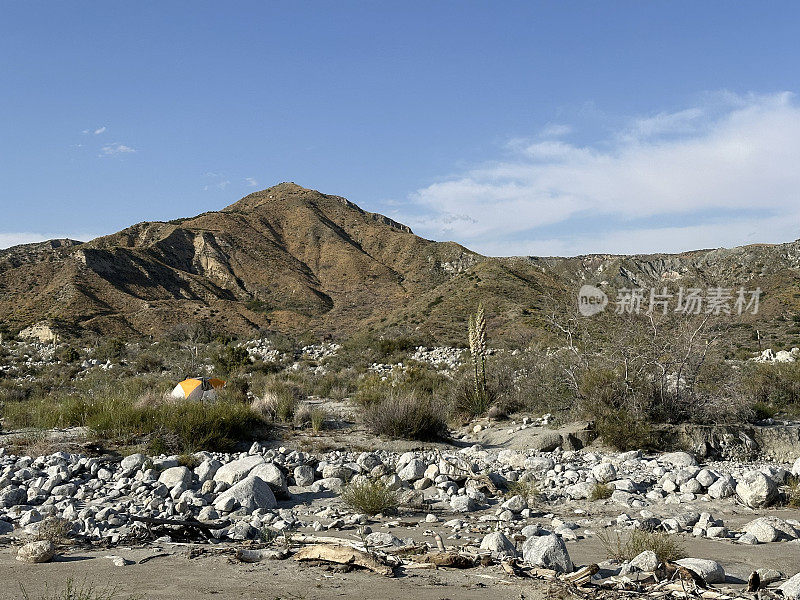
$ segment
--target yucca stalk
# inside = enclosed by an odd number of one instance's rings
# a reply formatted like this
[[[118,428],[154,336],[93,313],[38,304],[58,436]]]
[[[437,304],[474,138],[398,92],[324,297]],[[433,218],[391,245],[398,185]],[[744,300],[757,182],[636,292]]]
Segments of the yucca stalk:
[[[473,366],[473,377],[475,401],[478,412],[482,412],[487,408],[488,400],[485,363],[486,359],[486,323],[484,310],[482,304],[479,304],[476,314],[470,316],[469,321],[469,342],[471,358]]]

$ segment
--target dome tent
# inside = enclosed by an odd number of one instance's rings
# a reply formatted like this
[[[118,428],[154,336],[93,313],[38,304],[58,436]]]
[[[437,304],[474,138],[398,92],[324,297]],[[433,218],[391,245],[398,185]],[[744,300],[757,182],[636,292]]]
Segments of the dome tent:
[[[189,378],[177,384],[170,395],[176,399],[184,399],[193,400],[212,401],[217,399],[217,390],[222,388],[225,384],[225,381],[214,378],[209,378],[200,377],[196,378]]]

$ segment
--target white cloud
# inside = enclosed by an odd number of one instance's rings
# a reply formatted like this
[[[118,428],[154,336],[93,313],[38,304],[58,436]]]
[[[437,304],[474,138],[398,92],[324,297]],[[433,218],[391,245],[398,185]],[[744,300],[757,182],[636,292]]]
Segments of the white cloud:
[[[94,130],[94,135],[98,135],[103,133],[108,129],[104,126]]]
[[[258,186],[258,182],[255,178],[249,177],[243,178],[246,183],[248,187],[256,187]]]
[[[547,138],[562,137],[571,133],[574,130],[571,126],[563,124],[556,124],[552,123],[545,126],[540,133],[540,137]]]
[[[93,239],[99,236],[94,234],[52,234],[29,232],[0,232],[0,249],[3,249],[18,245],[40,242],[52,239],[62,239],[66,238],[74,240],[86,240]]]
[[[126,145],[116,142],[111,144],[106,145],[101,148],[101,157],[106,156],[118,156],[124,154],[134,153],[137,151],[135,149]]]
[[[453,177],[443,179],[417,191],[411,198],[419,215],[409,223],[427,237],[456,239],[477,250],[493,254],[574,254],[588,252],[638,252],[678,250],[771,241],[788,241],[800,237],[800,106],[790,93],[743,97],[725,93],[708,97],[704,105],[632,119],[597,145],[579,145],[551,139],[516,140],[509,146],[510,158],[481,165]],[[570,231],[576,220],[597,222],[596,228],[578,236]]]

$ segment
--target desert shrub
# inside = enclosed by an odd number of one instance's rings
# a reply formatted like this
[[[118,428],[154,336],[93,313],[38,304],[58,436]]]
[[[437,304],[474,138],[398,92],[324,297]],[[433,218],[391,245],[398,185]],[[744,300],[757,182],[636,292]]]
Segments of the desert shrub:
[[[116,361],[123,357],[126,350],[126,343],[119,338],[113,337],[103,340],[94,350],[93,355],[97,360],[104,361]]]
[[[606,553],[607,558],[618,561],[628,561],[644,551],[653,551],[656,555],[659,562],[677,560],[686,556],[682,542],[676,535],[663,532],[651,532],[635,529],[628,534],[604,531],[598,534],[598,538],[603,546]]]
[[[450,389],[450,408],[455,418],[463,420],[468,420],[475,417],[485,415],[497,398],[496,394],[492,387],[488,386],[480,393],[476,393],[472,374],[462,374],[462,376],[456,379],[453,383]]]
[[[365,407],[368,407],[381,402],[391,393],[392,389],[391,382],[386,381],[376,374],[367,374],[358,381],[356,392],[353,399],[357,403]]]
[[[71,363],[76,361],[80,359],[80,353],[76,349],[71,346],[62,346],[57,350],[55,354],[55,358],[65,363]]]
[[[388,436],[394,438],[420,440],[424,441],[437,439],[446,435],[447,427],[444,410],[429,397],[421,396],[414,392],[395,391],[382,400],[366,406],[364,413],[364,423],[375,434]]]
[[[800,362],[767,364],[749,363],[742,368],[738,384],[746,398],[753,405],[759,403],[779,409],[795,409],[800,407]]]
[[[535,481],[527,480],[518,480],[520,481],[509,482],[507,486],[508,496],[511,497],[517,495],[521,496],[526,499],[529,503],[535,502],[540,496],[540,492]]]
[[[591,502],[592,501],[602,500],[610,498],[614,490],[613,486],[606,484],[600,483],[596,483],[590,491],[588,498]]]
[[[133,367],[135,371],[142,373],[161,372],[164,368],[164,361],[161,357],[149,352],[142,352],[133,360]]]
[[[18,382],[4,379],[0,379],[0,403],[5,403],[20,402],[30,398],[34,391],[34,386],[27,382]]]
[[[292,422],[294,415],[299,403],[298,390],[288,382],[276,379],[272,379],[266,386],[262,394],[251,403],[251,408],[255,411],[269,418],[286,423]]]
[[[310,420],[312,431],[316,432],[320,432],[325,428],[325,424],[327,415],[323,409],[319,408],[315,408],[311,410]]]
[[[379,480],[360,479],[347,485],[343,491],[341,498],[344,504],[352,510],[370,515],[389,512],[397,509],[399,502],[398,494],[395,490],[391,490],[386,484]]]
[[[197,467],[201,464],[201,460],[193,454],[185,453],[178,456],[177,461],[179,466],[183,466],[191,470],[195,469]]]
[[[22,402],[7,404],[3,408],[5,420],[16,427],[30,427],[38,429],[84,426],[102,438],[122,443],[131,443],[146,437],[168,446],[171,452],[203,450],[231,450],[239,440],[248,439],[266,427],[265,419],[246,404],[221,399],[214,403],[187,401],[163,401],[163,395],[172,382],[159,384],[151,394],[152,401],[142,401],[146,391],[154,388],[153,382],[139,379],[116,381],[109,377],[96,377],[82,383],[86,388],[38,395]]]
[[[763,420],[775,417],[778,412],[777,408],[764,402],[759,401],[752,405],[753,419],[757,421]]]
[[[792,508],[800,508],[800,476],[791,475],[787,480],[786,487],[786,505]]]
[[[614,411],[606,411],[596,416],[595,427],[598,434],[607,444],[621,451],[646,448],[651,445],[653,438],[652,427],[644,418],[624,409],[618,409]]]
[[[230,374],[243,369],[251,364],[250,356],[245,348],[233,344],[229,344],[224,347],[222,351],[217,354],[214,361],[215,366],[221,373]]]
[[[36,542],[46,540],[51,542],[56,545],[64,544],[73,530],[73,523],[65,518],[51,516],[44,519],[38,527],[35,537]]]

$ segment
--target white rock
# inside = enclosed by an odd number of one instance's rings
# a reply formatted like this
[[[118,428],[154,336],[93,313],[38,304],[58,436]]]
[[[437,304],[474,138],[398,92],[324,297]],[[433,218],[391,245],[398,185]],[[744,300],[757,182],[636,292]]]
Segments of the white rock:
[[[678,564],[689,569],[701,577],[707,583],[725,583],[725,572],[723,567],[716,561],[706,559],[688,558],[676,560]]]
[[[760,508],[768,506],[775,500],[778,494],[778,490],[774,481],[762,473],[757,471],[751,471],[744,476],[737,484],[735,490],[737,495],[744,504],[751,508]]]
[[[220,481],[232,485],[246,478],[252,469],[265,462],[263,457],[259,455],[254,455],[235,460],[220,467],[213,476],[214,481]]]
[[[799,572],[781,585],[778,589],[782,592],[783,596],[788,600],[795,600],[800,598],[800,573]]]
[[[158,481],[170,488],[173,488],[177,485],[181,484],[186,488],[190,487],[192,480],[192,473],[186,466],[179,466],[165,469],[160,475]]]
[[[249,512],[259,508],[269,509],[276,508],[277,504],[274,494],[268,483],[257,477],[247,477],[234,485],[230,488],[218,496],[212,505],[218,510],[231,510],[225,507],[229,506],[230,500],[239,505]]]
[[[601,462],[593,467],[591,472],[594,478],[600,483],[607,483],[616,479],[617,475],[616,467],[609,462]]]
[[[54,557],[56,548],[52,542],[45,540],[42,541],[30,542],[21,547],[18,551],[16,559],[21,562],[32,563],[42,563],[50,561]]]
[[[526,540],[523,545],[523,558],[526,563],[545,568],[553,569],[561,573],[569,573],[573,571],[573,566],[565,545],[563,541],[556,535],[550,534],[550,535],[531,537]]]
[[[480,547],[481,550],[489,550],[494,557],[502,556],[507,556],[512,557],[516,555],[514,544],[501,532],[497,531],[486,535],[481,542]]]

